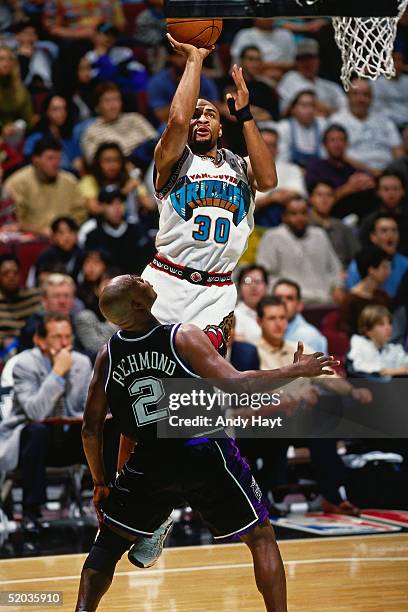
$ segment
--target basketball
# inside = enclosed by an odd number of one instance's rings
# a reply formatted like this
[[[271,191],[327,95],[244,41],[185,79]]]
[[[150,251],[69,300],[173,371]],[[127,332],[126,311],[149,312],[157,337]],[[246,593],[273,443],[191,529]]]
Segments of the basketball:
[[[218,39],[221,33],[223,23],[221,19],[188,19],[172,18],[167,20],[167,27],[168,31],[173,38],[179,42],[191,44],[199,48],[210,48]]]

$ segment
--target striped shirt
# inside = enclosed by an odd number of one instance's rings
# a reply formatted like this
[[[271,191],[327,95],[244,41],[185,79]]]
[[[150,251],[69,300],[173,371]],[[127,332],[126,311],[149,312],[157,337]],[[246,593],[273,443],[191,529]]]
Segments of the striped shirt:
[[[39,310],[41,295],[41,290],[35,287],[30,289],[21,289],[16,293],[12,295],[6,295],[0,289],[0,347],[4,340],[19,336],[21,331],[25,324],[28,317]]]

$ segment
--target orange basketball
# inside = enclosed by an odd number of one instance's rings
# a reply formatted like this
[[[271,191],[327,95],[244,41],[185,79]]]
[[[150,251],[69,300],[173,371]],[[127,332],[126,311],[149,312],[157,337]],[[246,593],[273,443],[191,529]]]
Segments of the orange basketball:
[[[221,19],[215,19],[169,18],[167,21],[167,27],[168,31],[173,38],[179,42],[191,44],[199,48],[209,48],[215,44],[221,33],[223,23]]]

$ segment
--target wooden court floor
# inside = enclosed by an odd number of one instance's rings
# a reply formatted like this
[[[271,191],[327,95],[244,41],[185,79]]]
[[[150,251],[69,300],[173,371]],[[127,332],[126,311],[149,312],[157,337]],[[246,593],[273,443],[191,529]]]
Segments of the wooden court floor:
[[[382,536],[307,539],[281,541],[280,545],[287,575],[290,612],[408,612],[408,533]],[[256,612],[265,610],[254,584],[250,554],[243,544],[223,545],[166,549],[159,563],[149,570],[137,570],[124,557],[119,564],[112,586],[98,608],[102,612],[130,611],[143,612]],[[0,561],[0,591],[11,590],[63,590],[64,603],[62,607],[7,607],[0,606],[0,610],[74,610],[79,576],[85,554]]]

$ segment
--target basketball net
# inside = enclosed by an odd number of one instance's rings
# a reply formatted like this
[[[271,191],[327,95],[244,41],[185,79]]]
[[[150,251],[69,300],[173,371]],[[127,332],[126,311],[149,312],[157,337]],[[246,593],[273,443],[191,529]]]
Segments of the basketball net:
[[[341,52],[342,62],[341,79],[345,90],[348,91],[350,87],[350,79],[354,76],[375,80],[380,76],[384,76],[389,79],[395,76],[395,69],[392,55],[397,31],[397,25],[408,6],[408,0],[399,0],[399,13],[397,17],[367,17],[362,18],[337,16],[332,18],[335,34],[335,40]],[[295,0],[298,5],[303,7],[315,4],[319,0]]]

